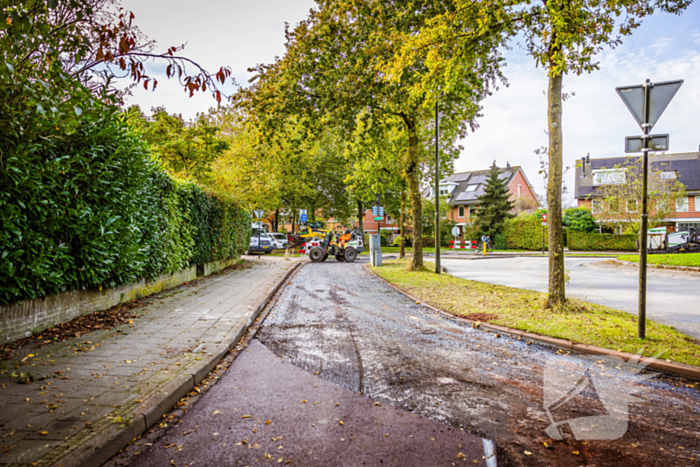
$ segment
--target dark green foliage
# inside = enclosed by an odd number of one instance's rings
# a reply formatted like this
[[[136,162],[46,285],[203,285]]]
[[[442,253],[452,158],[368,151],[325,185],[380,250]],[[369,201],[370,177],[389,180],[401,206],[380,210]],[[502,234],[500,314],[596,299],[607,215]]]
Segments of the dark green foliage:
[[[504,225],[503,233],[506,237],[508,249],[542,250],[542,244],[543,228],[541,218],[533,218],[529,217],[524,219],[518,218],[507,220]],[[545,230],[545,250],[547,249],[548,241],[547,234]]]
[[[585,233],[581,232],[571,231],[568,237],[568,246],[570,250],[575,251],[637,251],[637,236],[632,234],[623,235],[613,234]]]
[[[177,182],[159,169],[113,108],[104,107],[102,112],[96,112],[71,134],[14,144],[4,159],[0,174],[0,304],[96,286],[113,287],[180,270],[196,263],[235,257],[247,247],[251,216],[233,203],[205,193],[196,184]]]
[[[498,250],[504,250],[508,249],[507,239],[505,235],[501,234],[497,234],[494,238],[494,248]]]
[[[563,217],[563,224],[570,231],[575,231],[579,232],[590,233],[596,230],[598,226],[593,217],[591,211],[585,208],[573,208],[565,211]]]
[[[513,216],[510,212],[513,208],[514,202],[509,199],[510,195],[507,185],[506,180],[499,179],[500,171],[494,162],[492,165],[484,188],[484,192],[479,199],[479,208],[477,212],[476,223],[477,228],[480,235],[488,235],[493,239],[495,235],[502,232],[505,221]]]

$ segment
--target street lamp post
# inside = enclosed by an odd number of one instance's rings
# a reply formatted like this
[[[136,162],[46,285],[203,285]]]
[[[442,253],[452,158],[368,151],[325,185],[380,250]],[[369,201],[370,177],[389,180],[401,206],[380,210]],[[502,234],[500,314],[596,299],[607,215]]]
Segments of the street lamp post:
[[[438,101],[436,97],[435,110],[435,272],[440,275],[441,271],[440,256],[440,204],[439,197],[440,199],[439,182],[439,126]]]

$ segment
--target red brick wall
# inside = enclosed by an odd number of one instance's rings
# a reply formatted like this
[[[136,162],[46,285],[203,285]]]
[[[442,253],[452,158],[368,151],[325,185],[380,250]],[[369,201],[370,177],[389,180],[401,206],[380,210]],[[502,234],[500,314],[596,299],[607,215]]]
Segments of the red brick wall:
[[[509,190],[511,194],[510,199],[513,200],[518,200],[518,185],[520,185],[521,191],[521,198],[530,199],[536,201],[537,199],[534,192],[530,188],[521,170],[519,170],[516,174],[511,181],[509,185]]]

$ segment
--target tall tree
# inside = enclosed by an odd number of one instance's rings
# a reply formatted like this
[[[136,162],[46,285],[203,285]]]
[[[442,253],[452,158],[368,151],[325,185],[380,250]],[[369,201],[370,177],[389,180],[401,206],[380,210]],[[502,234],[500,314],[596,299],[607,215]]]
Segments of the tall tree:
[[[511,200],[506,180],[500,177],[501,172],[494,161],[490,169],[484,188],[484,192],[479,198],[479,206],[476,216],[476,224],[479,234],[483,235],[487,235],[492,239],[501,232],[505,223],[506,219],[514,217],[511,213],[515,203]]]
[[[293,31],[287,33],[287,54],[271,66],[261,66],[256,69],[256,82],[251,92],[257,118],[265,121],[266,127],[277,128],[276,123],[290,114],[303,115],[309,125],[322,131],[319,116],[325,116],[345,128],[347,135],[352,133],[360,115],[369,119],[397,118],[401,123],[407,143],[400,165],[406,178],[413,217],[414,253],[410,267],[415,270],[423,266],[421,222],[421,165],[425,160],[430,139],[424,131],[431,123],[435,103],[438,98],[443,112],[442,154],[452,158],[456,156],[456,141],[465,135],[468,126],[473,125],[480,109],[479,103],[489,92],[489,86],[498,74],[498,50],[494,43],[485,39],[452,63],[449,73],[426,80],[425,60],[406,61],[390,70],[393,57],[398,54],[404,41],[418,34],[431,18],[454,7],[448,0],[413,0],[401,2],[372,2],[330,0],[319,2],[319,7]]]
[[[185,179],[192,178],[206,185],[211,175],[212,164],[231,146],[221,133],[221,128],[208,115],[199,113],[193,121],[185,121],[180,114],[169,114],[164,107],[154,107],[152,117],[146,117],[136,105],[128,110],[129,119],[139,131],[144,141],[148,142],[164,166],[172,175]]]
[[[407,57],[425,56],[431,74],[442,74],[446,70],[444,63],[450,63],[485,40],[490,40],[494,34],[508,36],[523,32],[527,49],[538,66],[544,67],[548,73],[548,90],[549,176],[547,190],[549,214],[548,230],[549,240],[549,283],[548,306],[561,307],[565,301],[565,280],[561,199],[563,139],[562,132],[562,88],[563,76],[569,73],[581,74],[592,72],[600,67],[593,57],[606,47],[615,47],[621,44],[622,37],[629,35],[641,24],[642,19],[658,10],[678,14],[691,4],[692,0],[496,0],[485,2],[477,2],[470,0],[453,0],[451,8],[436,17],[418,34],[404,44],[401,54],[397,58],[397,63],[403,63]]]

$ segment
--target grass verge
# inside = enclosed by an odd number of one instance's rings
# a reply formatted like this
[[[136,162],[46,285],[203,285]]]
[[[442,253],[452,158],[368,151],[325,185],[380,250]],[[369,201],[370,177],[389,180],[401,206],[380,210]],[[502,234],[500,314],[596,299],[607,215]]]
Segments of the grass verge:
[[[648,255],[647,260],[649,264],[691,267],[700,267],[700,253],[680,253],[676,254],[656,254]],[[636,255],[626,255],[622,256],[618,256],[617,259],[623,261],[627,261],[638,262],[640,258]]]
[[[463,318],[505,326],[524,331],[625,352],[636,353],[641,349],[643,355],[652,356],[665,351],[661,358],[686,364],[700,365],[700,342],[683,334],[671,327],[650,321],[647,322],[647,339],[641,340],[636,337],[637,325],[636,316],[604,306],[574,299],[570,299],[565,310],[557,311],[543,308],[546,294],[538,292],[462,279],[446,274],[437,275],[427,266],[421,271],[413,272],[407,271],[407,261],[386,261],[383,267],[371,269],[376,273],[401,289],[433,306]]]

